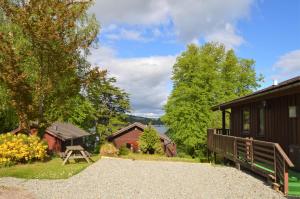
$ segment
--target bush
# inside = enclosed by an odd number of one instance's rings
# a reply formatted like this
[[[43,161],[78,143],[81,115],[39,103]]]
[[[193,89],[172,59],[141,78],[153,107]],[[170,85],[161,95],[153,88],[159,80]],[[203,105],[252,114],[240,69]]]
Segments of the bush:
[[[130,151],[125,145],[122,145],[119,150],[119,153],[117,154],[122,155],[128,155]]]
[[[145,128],[144,132],[140,137],[139,142],[140,150],[144,153],[155,154],[153,153],[159,154],[163,154],[163,150],[159,135],[158,136],[158,132],[150,125],[147,126],[149,127]]]
[[[38,137],[39,136],[34,135],[30,135],[30,136],[22,134],[14,135],[10,133],[8,133],[0,135],[0,165],[8,166],[11,165],[18,163],[25,163],[30,162],[36,160],[44,160],[47,156],[47,148],[48,148],[47,144]]]
[[[100,155],[105,156],[109,156],[114,157],[118,155],[118,151],[114,145],[110,143],[105,143],[107,144],[103,144],[101,147],[100,151]]]

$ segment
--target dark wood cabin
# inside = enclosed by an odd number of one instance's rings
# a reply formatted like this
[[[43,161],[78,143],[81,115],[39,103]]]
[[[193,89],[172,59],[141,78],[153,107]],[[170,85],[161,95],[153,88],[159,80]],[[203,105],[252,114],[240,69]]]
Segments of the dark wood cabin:
[[[140,123],[136,122],[132,124],[119,130],[110,136],[108,137],[108,141],[112,142],[118,149],[122,146],[125,146],[130,149],[134,152],[138,152],[139,151],[139,147],[138,142],[140,136],[144,131],[145,127],[147,126]],[[159,134],[162,146],[166,155],[166,156],[171,157],[176,156],[176,144],[172,142],[170,138],[163,134]]]
[[[68,146],[75,145],[79,145],[83,146],[84,145],[85,137],[90,135],[91,134],[78,127],[74,125],[69,123],[56,122],[51,125],[51,126],[47,128],[43,137],[43,138],[47,143],[49,152],[52,152],[57,153],[65,151],[67,145]],[[31,129],[31,134],[35,134],[37,133],[37,129],[33,127]],[[13,134],[19,133],[20,129],[19,128],[12,131]]]
[[[248,137],[253,139],[279,143],[286,153],[289,154],[292,161],[297,162],[295,158],[300,158],[300,157],[294,157],[294,148],[300,147],[300,76],[294,78],[258,91],[244,97],[213,107],[213,110],[221,110],[223,114],[223,123],[222,130],[229,126],[230,130],[228,131],[229,135],[241,137]],[[225,120],[226,114],[230,119],[230,123],[226,125]]]
[[[222,129],[208,129],[208,133],[207,142],[209,151],[216,153],[236,163],[237,167],[243,166],[261,175],[266,177],[273,182],[272,187],[279,187],[286,195],[288,192],[288,170],[293,167],[300,170],[300,75],[279,84],[276,83],[271,86],[248,95],[213,107],[213,111],[220,110],[222,113]]]

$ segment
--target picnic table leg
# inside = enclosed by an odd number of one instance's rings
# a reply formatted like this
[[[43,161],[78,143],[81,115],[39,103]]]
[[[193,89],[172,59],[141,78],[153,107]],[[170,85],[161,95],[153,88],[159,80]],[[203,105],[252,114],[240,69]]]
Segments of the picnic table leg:
[[[67,162],[73,151],[69,151],[66,158],[65,159],[62,165],[65,165],[66,161]]]
[[[92,162],[94,162],[94,161],[91,157],[90,153],[86,151],[84,151],[84,152],[89,160]]]
[[[80,151],[84,158],[89,164],[90,162],[90,161],[84,151]]]

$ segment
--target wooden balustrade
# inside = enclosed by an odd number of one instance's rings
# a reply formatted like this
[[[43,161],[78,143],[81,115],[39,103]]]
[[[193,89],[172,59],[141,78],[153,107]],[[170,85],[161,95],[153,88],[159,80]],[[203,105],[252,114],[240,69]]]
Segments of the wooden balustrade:
[[[294,166],[288,157],[278,143],[268,142],[245,138],[223,135],[228,132],[229,130],[224,133],[223,134],[222,129],[208,129],[207,143],[209,151],[217,153],[226,158],[235,162],[238,166],[241,165],[255,172],[272,180],[274,186],[280,186],[280,190],[286,195],[288,191],[288,168]]]

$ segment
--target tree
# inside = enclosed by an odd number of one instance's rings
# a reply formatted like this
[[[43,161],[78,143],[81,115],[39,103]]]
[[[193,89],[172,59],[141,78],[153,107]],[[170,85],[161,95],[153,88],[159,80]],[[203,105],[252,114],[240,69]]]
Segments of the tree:
[[[154,154],[154,153],[158,154],[162,154],[163,152],[162,145],[158,133],[155,129],[150,123],[139,138],[139,144],[140,150],[144,153]]]
[[[92,103],[82,95],[78,94],[77,96],[72,98],[68,99],[64,105],[64,106],[59,109],[55,108],[57,107],[50,108],[46,114],[47,115],[47,119],[51,121],[56,120],[67,122],[74,124],[88,131],[89,130],[95,126],[94,120],[96,119],[95,114],[95,109]]]
[[[112,134],[120,125],[125,124],[126,113],[129,112],[130,107],[128,94],[126,92],[114,85],[117,79],[107,76],[107,70],[100,70],[96,68],[88,72],[86,79],[84,90],[84,94],[89,102],[93,105],[95,112],[95,121],[97,133],[99,133],[102,141],[104,141],[106,137]]]
[[[10,106],[9,107],[7,90],[0,85],[0,125],[0,133],[8,132],[18,127],[18,119],[14,109]]]
[[[255,61],[247,59],[241,59],[236,56],[233,50],[226,51],[223,45],[215,43],[208,43],[200,47],[193,45],[189,45],[187,50],[178,57],[173,69],[173,90],[164,108],[166,113],[161,119],[167,125],[169,129],[167,133],[177,144],[178,148],[193,156],[200,155],[206,150],[206,134],[207,128],[216,126],[220,124],[220,117],[211,111],[212,106],[225,101],[250,93],[258,87],[263,77],[257,77],[253,66]]]
[[[49,0],[45,1],[35,0],[26,1],[20,0],[0,0],[0,19],[2,23],[0,25],[0,81],[8,90],[11,106],[15,109],[19,119],[21,129],[29,129],[29,121],[38,121],[41,126],[45,126],[53,121],[48,121],[45,115],[49,109],[55,107],[59,109],[62,106],[71,98],[77,95],[81,86],[81,78],[79,73],[84,70],[86,60],[84,56],[96,38],[99,28],[94,16],[88,16],[87,11],[92,1],[87,1],[83,2],[66,0]]]

